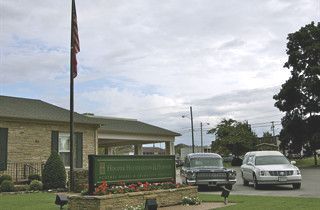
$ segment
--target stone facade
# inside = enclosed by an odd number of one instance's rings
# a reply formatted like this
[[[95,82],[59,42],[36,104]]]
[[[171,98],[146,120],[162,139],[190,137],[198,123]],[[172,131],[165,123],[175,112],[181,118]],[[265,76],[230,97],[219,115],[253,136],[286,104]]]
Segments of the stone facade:
[[[45,162],[48,158],[51,152],[51,132],[54,131],[64,132],[69,133],[69,124],[67,123],[44,122],[40,121],[14,120],[9,120],[0,118],[0,127],[8,128],[8,163],[13,162],[27,162],[31,163],[38,162]],[[88,158],[87,158],[89,154],[95,154],[96,148],[96,140],[97,136],[96,133],[97,127],[90,125],[83,125],[75,124],[75,132],[83,132],[83,168],[88,168]]]
[[[139,192],[120,194],[115,194],[100,196],[83,196],[73,195],[68,197],[69,201],[68,208],[70,210],[115,210],[124,209],[128,206],[135,206],[140,205],[145,203],[146,199],[155,198],[157,201],[158,207],[169,206],[181,204],[183,197],[198,197],[197,187],[193,187],[189,186],[189,187],[165,190],[160,190],[143,192]]]

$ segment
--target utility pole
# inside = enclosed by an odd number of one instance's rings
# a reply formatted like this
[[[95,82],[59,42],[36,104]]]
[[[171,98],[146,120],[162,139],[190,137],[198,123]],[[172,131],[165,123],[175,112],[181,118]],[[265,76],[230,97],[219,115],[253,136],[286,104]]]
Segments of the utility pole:
[[[201,135],[201,152],[204,153],[203,146],[203,136],[202,129],[203,125],[201,121],[200,123]]]
[[[191,125],[192,139],[192,153],[194,153],[195,152],[194,147],[194,132],[193,123],[193,119],[192,106],[190,106],[190,111],[191,121]]]
[[[275,130],[274,121],[271,122],[271,127],[272,133],[273,141],[275,144],[276,146],[277,144],[275,137]]]

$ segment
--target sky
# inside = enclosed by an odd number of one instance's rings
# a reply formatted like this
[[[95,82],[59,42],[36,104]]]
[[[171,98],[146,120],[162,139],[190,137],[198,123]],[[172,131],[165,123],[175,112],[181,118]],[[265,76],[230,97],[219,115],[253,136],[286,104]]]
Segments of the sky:
[[[208,146],[215,136],[206,134],[207,130],[214,127],[224,118],[232,118],[239,121],[247,120],[258,135],[270,130],[272,120],[277,134],[281,129],[280,121],[283,114],[274,107],[275,102],[272,97],[279,92],[281,85],[290,77],[290,71],[282,67],[287,60],[286,49],[287,35],[296,31],[312,21],[320,22],[320,0],[229,0],[225,1],[209,0],[76,0],[80,45],[78,56],[78,75],[75,79],[75,111],[79,113],[92,113],[101,116],[132,118],[181,133],[181,137],[176,137],[176,144],[180,143],[191,144],[190,113],[188,108],[192,105],[195,131],[195,144],[200,146],[200,122],[203,123],[204,144]],[[42,0],[0,0],[0,7],[0,95],[39,99],[69,109],[69,93],[70,29],[71,1],[61,0],[56,1]]]

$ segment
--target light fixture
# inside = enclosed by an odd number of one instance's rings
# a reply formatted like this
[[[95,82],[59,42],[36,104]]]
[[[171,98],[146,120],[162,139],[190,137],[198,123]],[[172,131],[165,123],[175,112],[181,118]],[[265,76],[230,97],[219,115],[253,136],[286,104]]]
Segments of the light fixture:
[[[145,210],[157,210],[158,205],[155,198],[151,198],[153,199],[146,199],[145,206]]]
[[[59,194],[57,195],[56,196],[55,204],[57,205],[60,205],[60,209],[63,209],[63,206],[67,204],[68,203],[68,199],[66,195],[62,194]]]

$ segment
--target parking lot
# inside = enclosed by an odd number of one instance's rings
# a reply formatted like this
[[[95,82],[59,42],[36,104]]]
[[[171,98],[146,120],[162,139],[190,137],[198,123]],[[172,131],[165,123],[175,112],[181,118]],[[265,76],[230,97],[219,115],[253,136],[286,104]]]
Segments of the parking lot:
[[[302,184],[301,189],[297,190],[293,190],[291,185],[277,186],[265,186],[258,190],[255,190],[252,185],[248,186],[243,186],[241,176],[240,167],[233,167],[237,172],[237,183],[233,187],[231,194],[238,195],[254,195],[287,196],[310,197],[320,197],[320,168],[315,168],[301,169],[302,179]],[[220,194],[219,189],[200,189],[201,193],[216,194]],[[177,181],[180,181],[179,174],[177,177]]]

